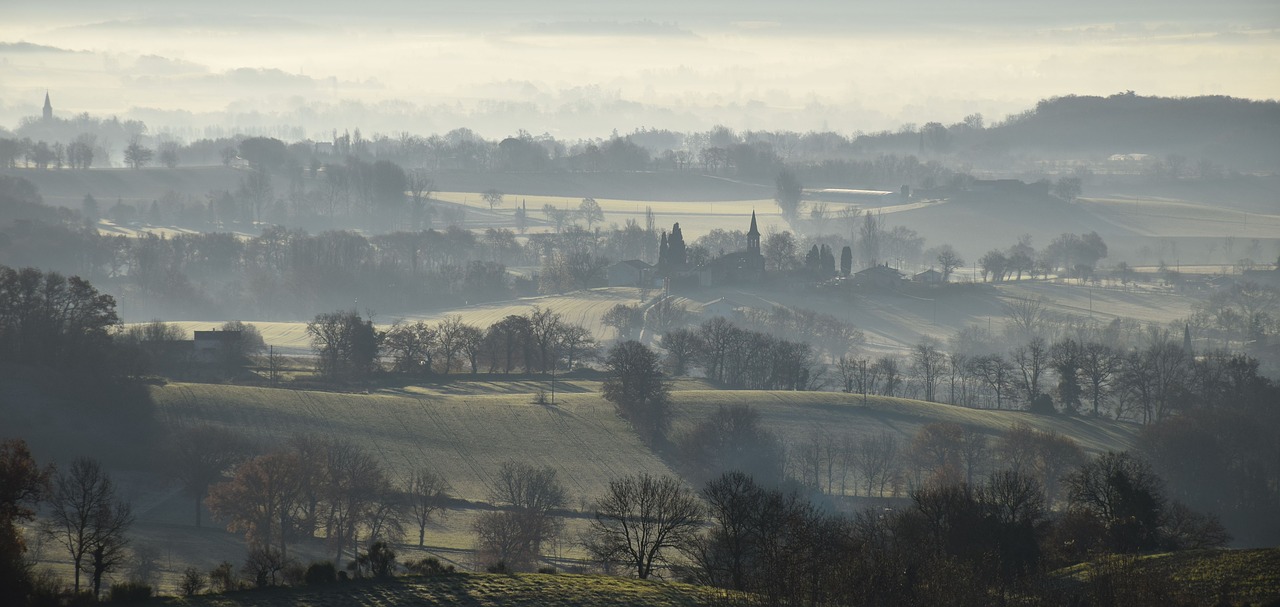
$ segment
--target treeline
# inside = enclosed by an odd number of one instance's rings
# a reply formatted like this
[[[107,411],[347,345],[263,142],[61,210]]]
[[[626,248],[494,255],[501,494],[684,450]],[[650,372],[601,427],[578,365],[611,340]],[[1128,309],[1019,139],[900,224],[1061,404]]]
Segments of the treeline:
[[[723,317],[716,317],[705,322],[696,329],[680,328],[663,333],[660,346],[666,351],[665,366],[672,375],[685,375],[697,369],[709,379],[728,388],[766,390],[816,390],[824,384],[823,367],[810,343],[779,338],[767,333],[740,328]],[[829,341],[842,344],[846,352],[862,335],[852,327],[839,322],[835,327],[839,332]]]
[[[383,358],[389,359],[389,371],[419,377],[465,371],[472,373],[547,373],[572,370],[596,359],[598,351],[595,339],[585,327],[565,321],[562,315],[551,310],[536,307],[526,315],[510,315],[484,329],[465,323],[460,315],[449,316],[437,322],[399,322],[383,331],[353,310],[318,314],[307,327],[317,358],[317,370],[323,379],[333,381],[360,381],[384,369]]]

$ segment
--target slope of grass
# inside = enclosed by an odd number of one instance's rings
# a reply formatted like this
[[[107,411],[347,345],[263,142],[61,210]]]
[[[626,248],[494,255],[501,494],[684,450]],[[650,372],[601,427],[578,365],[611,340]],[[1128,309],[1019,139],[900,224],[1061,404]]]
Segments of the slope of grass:
[[[575,607],[614,606],[679,607],[717,604],[724,593],[713,589],[676,583],[667,583],[601,576],[529,574],[506,575],[490,574],[458,574],[433,577],[411,577],[382,581],[358,581],[311,588],[258,590],[166,600],[163,604],[199,607],[260,607],[293,606],[394,607],[404,605],[465,605],[481,607],[494,607],[534,605]]]
[[[995,439],[1020,421],[1043,431],[1053,431],[1074,438],[1085,451],[1096,452],[1127,449],[1131,445],[1137,430],[1135,425],[1098,418],[1038,415],[1023,411],[980,410],[897,398],[868,396],[865,403],[860,395],[826,392],[785,392],[688,390],[673,393],[680,419],[676,427],[687,425],[713,412],[718,406],[749,405],[758,411],[765,425],[789,440],[803,443],[816,433],[839,435],[867,436],[887,431],[898,436],[899,440],[908,442],[923,425],[939,422],[952,422],[973,428]]]
[[[1167,580],[1175,593],[1199,604],[1210,605],[1223,598],[1230,604],[1275,604],[1280,601],[1280,548],[1241,550],[1202,550],[1145,555],[1123,565],[1121,574],[1128,578]],[[1083,584],[1088,582],[1101,567],[1115,568],[1115,560],[1124,557],[1112,557],[1103,563],[1086,563],[1058,571],[1054,575],[1067,584]]]
[[[310,433],[346,439],[365,446],[381,456],[393,474],[403,477],[418,466],[430,465],[443,472],[458,498],[481,501],[487,498],[490,480],[504,461],[514,459],[557,469],[573,495],[595,497],[611,479],[634,472],[669,473],[670,469],[635,434],[600,395],[597,381],[577,380],[560,384],[555,406],[531,405],[532,393],[544,384],[526,380],[507,387],[500,382],[453,382],[440,386],[383,389],[366,395],[222,385],[171,383],[151,390],[161,418],[172,427],[209,423],[228,427],[268,444],[276,444],[295,434]],[[1024,412],[976,410],[895,398],[871,397],[825,392],[778,392],[712,390],[697,382],[687,382],[673,394],[677,413],[677,432],[714,412],[720,405],[747,405],[758,409],[764,424],[790,441],[803,442],[816,432],[859,437],[888,431],[908,442],[921,426],[935,422],[957,422],[996,438],[1018,421],[1071,436],[1090,452],[1128,448],[1137,429],[1133,425],[1092,418],[1035,415]]]

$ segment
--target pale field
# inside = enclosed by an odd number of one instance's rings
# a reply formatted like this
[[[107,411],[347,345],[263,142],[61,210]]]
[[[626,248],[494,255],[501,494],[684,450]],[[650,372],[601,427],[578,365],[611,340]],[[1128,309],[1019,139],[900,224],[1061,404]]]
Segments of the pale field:
[[[886,292],[858,295],[852,299],[806,290],[766,290],[755,288],[706,288],[674,300],[692,312],[691,325],[700,323],[706,318],[698,313],[703,304],[723,296],[749,307],[767,309],[775,305],[824,312],[860,328],[866,336],[865,352],[870,354],[903,353],[926,336],[944,342],[967,325],[987,326],[998,331],[1006,320],[1003,303],[1042,296],[1051,312],[1106,322],[1118,317],[1130,318],[1146,323],[1163,325],[1190,315],[1198,298],[1152,285],[1092,287],[1068,281],[1029,280],[1001,283],[988,290],[957,292],[933,298]],[[601,322],[604,314],[616,304],[640,304],[638,288],[613,287],[470,306],[401,316],[404,321],[437,322],[446,316],[459,315],[465,322],[483,329],[511,314],[527,314],[537,306],[562,313],[565,321],[585,326],[604,345],[616,338],[615,332]],[[305,322],[262,322],[244,320],[258,328],[267,343],[286,355],[310,355],[311,345]],[[185,331],[208,330],[221,326],[222,320],[201,321],[180,320],[171,322]],[[652,343],[654,336],[646,333],[643,340]],[[386,330],[391,323],[383,322],[378,326]]]
[[[1155,198],[1116,197],[1112,198],[1081,198],[1076,203],[1080,208],[1109,224],[1137,235],[1170,237],[1174,236],[1193,237],[1233,236],[1239,238],[1280,238],[1280,213],[1255,213],[1225,209],[1201,203],[1173,199]],[[1280,210],[1280,196],[1274,206]]]
[[[378,328],[386,330],[395,320],[437,322],[448,316],[459,315],[465,323],[484,329],[510,315],[524,315],[539,307],[552,310],[562,315],[564,321],[586,327],[597,340],[603,341],[615,338],[614,331],[601,322],[604,314],[617,304],[637,305],[641,302],[639,289],[626,287],[608,287],[584,290],[560,295],[542,296],[467,306],[453,309],[395,316],[388,322],[375,323]],[[245,319],[245,323],[254,325],[262,335],[265,343],[283,353],[293,355],[311,353],[311,339],[306,329],[307,322],[254,321]],[[211,330],[221,326],[226,320],[176,320],[167,322],[187,332],[188,337],[196,330]],[[676,296],[675,302],[693,311],[698,310],[704,301]],[[145,323],[128,323],[125,327]]]
[[[669,231],[673,223],[680,223],[686,241],[690,242],[714,229],[747,231],[752,211],[756,213],[758,226],[762,233],[770,229],[785,230],[792,229],[782,218],[776,203],[770,199],[707,202],[703,201],[641,201],[596,198],[604,214],[604,225],[616,224],[620,226],[631,218],[644,227],[646,209],[652,209],[658,229]],[[541,210],[547,203],[562,209],[577,209],[582,199],[553,196],[531,196],[508,194],[504,199],[504,205],[491,214],[479,193],[459,192],[439,192],[431,194],[433,199],[467,206],[469,222],[475,216],[477,223],[485,223],[485,218],[498,225],[509,226],[511,213],[523,202],[531,219],[541,222],[546,219]],[[534,231],[547,231],[543,226]]]

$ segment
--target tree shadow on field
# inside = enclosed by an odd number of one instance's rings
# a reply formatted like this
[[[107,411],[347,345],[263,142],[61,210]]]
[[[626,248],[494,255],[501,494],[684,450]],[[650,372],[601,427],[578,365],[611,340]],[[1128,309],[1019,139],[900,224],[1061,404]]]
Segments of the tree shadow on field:
[[[149,469],[156,465],[155,450],[164,436],[157,416],[150,384],[140,381],[106,377],[92,373],[11,368],[0,369],[0,419],[4,419],[3,438],[24,438],[43,461],[67,462],[78,456],[90,456],[98,459],[110,468]]]

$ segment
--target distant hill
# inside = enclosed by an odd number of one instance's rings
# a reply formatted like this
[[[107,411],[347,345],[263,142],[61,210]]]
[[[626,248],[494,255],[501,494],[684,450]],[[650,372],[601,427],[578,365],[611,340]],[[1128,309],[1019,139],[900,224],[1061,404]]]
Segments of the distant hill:
[[[1280,548],[1241,550],[1203,550],[1143,555],[1131,560],[1124,557],[1106,557],[1102,560],[1073,566],[1051,574],[1068,588],[1089,587],[1100,573],[1113,575],[1122,582],[1138,580],[1168,594],[1180,604],[1211,605],[1280,605]]]
[[[1069,95],[1040,101],[1035,107],[983,132],[970,144],[977,149],[1029,148],[1077,153],[1126,154],[1181,154],[1194,161],[1199,158],[1213,158],[1219,163],[1245,170],[1280,170],[1280,101],[1257,101],[1221,96],[1178,98],[1137,96],[1130,92],[1106,97]]]

